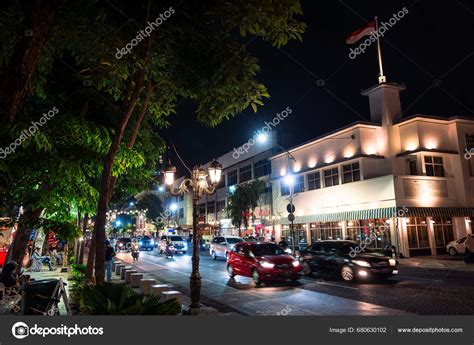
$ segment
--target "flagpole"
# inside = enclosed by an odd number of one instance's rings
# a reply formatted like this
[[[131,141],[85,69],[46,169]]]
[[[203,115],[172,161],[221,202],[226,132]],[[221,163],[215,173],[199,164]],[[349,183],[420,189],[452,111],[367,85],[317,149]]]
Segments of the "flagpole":
[[[376,31],[375,33],[377,41],[378,62],[379,64],[379,75],[378,79],[379,83],[383,83],[386,82],[386,77],[384,76],[383,69],[380,41],[378,31],[378,18],[379,17],[375,16],[375,23]]]

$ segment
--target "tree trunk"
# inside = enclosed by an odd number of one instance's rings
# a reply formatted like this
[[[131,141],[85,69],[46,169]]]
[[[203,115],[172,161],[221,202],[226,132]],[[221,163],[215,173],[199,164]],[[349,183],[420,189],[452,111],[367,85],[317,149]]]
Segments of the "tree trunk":
[[[32,229],[31,223],[32,224],[37,221],[41,214],[44,209],[38,209],[34,210],[26,210],[22,217],[21,217],[19,226],[15,234],[15,237],[9,251],[9,261],[13,261],[21,266],[23,262],[24,257],[26,253],[28,242]]]
[[[106,215],[109,199],[112,196],[113,190],[111,190],[112,168],[121,142],[126,128],[132,115],[141,93],[146,73],[146,68],[149,62],[152,48],[152,37],[149,38],[147,47],[145,51],[142,68],[140,72],[132,95],[127,103],[127,107],[119,121],[109,150],[104,162],[104,168],[101,179],[101,185],[95,226],[96,236],[95,274],[96,284],[103,284],[105,273],[104,267],[105,259],[105,235]],[[148,20],[151,3],[151,1],[148,2],[146,21]]]
[[[83,264],[84,260],[85,238],[84,240],[85,233],[86,235],[87,226],[89,219],[89,218],[88,214],[86,214],[83,221],[83,239],[80,243],[80,247],[79,252],[80,250],[78,261],[79,264]]]
[[[31,86],[31,81],[43,49],[46,44],[50,30],[53,24],[55,14],[64,1],[62,0],[46,0],[30,1],[20,1],[24,18],[24,26],[27,31],[21,35],[19,40],[15,47],[9,63],[7,67],[0,71],[0,111],[0,122],[5,122],[14,120],[19,105],[29,93]]]
[[[85,276],[85,281],[87,282],[91,282],[93,278],[94,272],[95,253],[96,251],[96,235],[95,237],[96,232],[94,231],[91,238],[91,242],[89,248],[86,271]]]

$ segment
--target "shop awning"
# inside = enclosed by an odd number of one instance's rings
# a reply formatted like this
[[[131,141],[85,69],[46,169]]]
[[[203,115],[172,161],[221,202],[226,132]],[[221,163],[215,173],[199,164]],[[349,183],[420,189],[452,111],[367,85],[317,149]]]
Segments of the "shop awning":
[[[302,216],[296,216],[294,223],[297,224],[303,224],[317,222],[345,221],[356,220],[376,219],[397,217],[402,215],[408,217],[474,217],[474,208],[457,208],[455,207],[439,208],[407,207],[389,207],[387,208],[382,208],[350,211]],[[283,218],[278,222],[281,224],[289,224],[288,218]]]

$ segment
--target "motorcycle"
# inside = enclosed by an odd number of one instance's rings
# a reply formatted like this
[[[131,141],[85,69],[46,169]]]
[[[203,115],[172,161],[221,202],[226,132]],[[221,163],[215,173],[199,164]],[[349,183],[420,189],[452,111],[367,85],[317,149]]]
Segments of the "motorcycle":
[[[137,261],[138,260],[140,251],[139,250],[139,246],[137,244],[133,244],[135,245],[132,245],[131,251],[132,259],[133,257],[134,261]]]
[[[173,256],[175,249],[173,245],[172,244],[168,244],[166,247],[165,254],[167,258],[169,257],[173,258]]]

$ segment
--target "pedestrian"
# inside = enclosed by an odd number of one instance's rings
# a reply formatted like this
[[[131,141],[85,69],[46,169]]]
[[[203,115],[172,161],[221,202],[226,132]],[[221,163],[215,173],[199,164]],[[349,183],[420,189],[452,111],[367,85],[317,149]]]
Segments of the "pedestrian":
[[[105,265],[106,277],[106,281],[110,282],[112,278],[112,265],[113,257],[115,256],[115,252],[113,247],[111,246],[109,241],[107,239],[105,242],[106,247],[105,250]]]
[[[474,263],[474,235],[468,235],[464,244],[465,246],[465,252],[464,261],[467,263]]]
[[[54,269],[52,266],[50,257],[48,255],[42,256],[40,254],[40,248],[36,247],[32,255],[32,258],[35,264],[35,269],[31,269],[34,271],[40,271],[41,269],[42,264],[47,264],[49,268],[50,271],[53,271]]]

